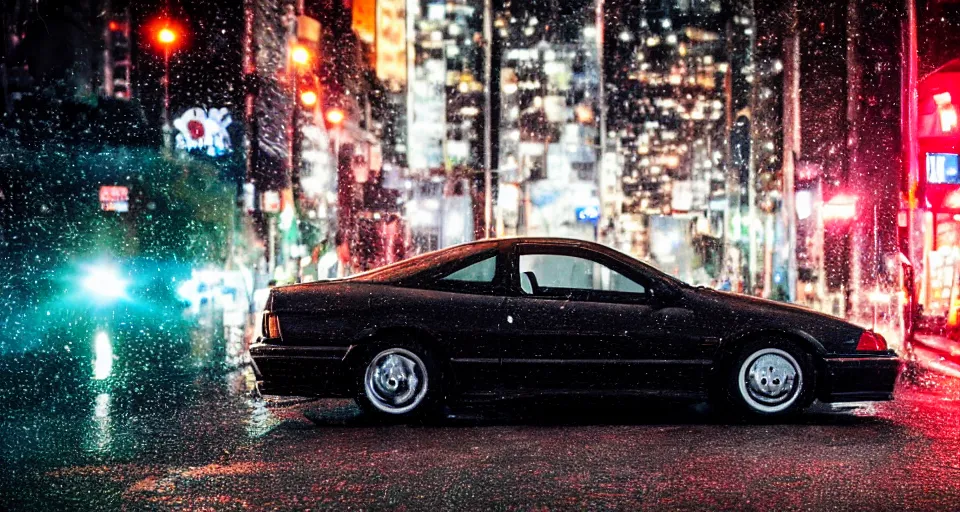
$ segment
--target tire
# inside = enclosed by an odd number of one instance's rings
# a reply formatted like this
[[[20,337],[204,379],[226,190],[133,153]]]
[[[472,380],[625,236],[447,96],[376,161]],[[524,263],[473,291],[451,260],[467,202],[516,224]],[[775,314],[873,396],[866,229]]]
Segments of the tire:
[[[753,417],[782,417],[797,413],[812,403],[816,384],[816,371],[811,356],[788,340],[769,339],[750,343],[744,346],[727,370],[725,378],[726,402],[734,412]]]
[[[439,368],[429,351],[415,344],[407,343],[386,342],[376,344],[366,351],[357,372],[358,381],[356,401],[363,411],[387,418],[405,419],[425,416],[438,409],[441,383]]]

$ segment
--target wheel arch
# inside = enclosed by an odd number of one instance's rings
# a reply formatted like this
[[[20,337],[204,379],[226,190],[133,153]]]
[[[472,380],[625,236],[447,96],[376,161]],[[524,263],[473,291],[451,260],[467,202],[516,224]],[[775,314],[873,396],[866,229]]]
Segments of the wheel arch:
[[[736,335],[728,340],[724,340],[718,348],[710,381],[714,383],[722,382],[726,375],[726,372],[743,347],[749,343],[764,339],[778,339],[794,343],[810,355],[814,367],[815,377],[813,396],[817,396],[822,384],[826,369],[823,356],[827,354],[825,347],[815,337],[804,331],[797,329],[761,329],[743,333]]]

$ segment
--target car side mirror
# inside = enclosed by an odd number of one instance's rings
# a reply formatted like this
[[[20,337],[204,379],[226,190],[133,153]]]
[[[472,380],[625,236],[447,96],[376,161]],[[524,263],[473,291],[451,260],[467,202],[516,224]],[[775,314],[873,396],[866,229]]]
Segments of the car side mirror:
[[[682,297],[682,293],[675,287],[662,283],[658,283],[657,286],[651,287],[651,292],[652,304],[659,307],[665,307],[673,305]]]

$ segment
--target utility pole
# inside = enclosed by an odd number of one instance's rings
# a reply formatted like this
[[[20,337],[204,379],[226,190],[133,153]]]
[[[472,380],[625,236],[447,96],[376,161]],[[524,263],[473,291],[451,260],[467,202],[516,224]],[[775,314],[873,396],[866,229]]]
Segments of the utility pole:
[[[859,188],[854,186],[854,181],[858,181],[859,169],[858,163],[859,143],[859,130],[861,114],[860,104],[862,72],[858,50],[861,38],[858,0],[848,0],[846,27],[847,40],[846,51],[847,88],[846,103],[846,152],[841,183],[855,194],[861,194]],[[859,291],[862,267],[859,260],[860,252],[856,248],[862,240],[855,225],[848,236],[851,240],[846,251],[846,259],[849,263],[848,277],[843,291],[844,311],[849,319],[853,306],[854,290]],[[861,199],[858,203],[858,214],[861,206],[865,201]]]
[[[595,173],[599,211],[597,235],[597,241],[602,243],[602,233],[606,220],[604,196],[604,166],[607,147],[607,111],[605,89],[605,70],[604,43],[605,27],[604,0],[596,0],[596,16],[595,20],[597,39],[597,49],[599,73],[598,88],[599,118],[599,148]]]
[[[491,234],[492,212],[492,121],[491,99],[493,38],[492,0],[484,0],[483,25],[484,43],[484,131],[483,135],[484,147],[484,238],[489,238]]]
[[[919,182],[918,148],[917,131],[918,110],[917,89],[917,68],[918,64],[917,49],[917,31],[916,8],[914,0],[905,0],[907,15],[904,21],[904,41],[903,62],[901,68],[902,81],[901,96],[901,135],[903,147],[903,173],[907,178],[904,182],[906,186],[902,196],[908,198],[904,206],[907,219],[906,240],[902,241],[901,251],[905,252],[911,266],[915,269],[922,260],[923,243],[922,234],[919,228],[922,224],[922,211],[918,209],[915,190]],[[917,304],[917,294],[916,271],[911,274],[905,273],[904,280],[911,279],[903,284],[907,290],[908,306],[904,323],[907,327],[906,336],[912,331],[912,320]]]
[[[799,87],[800,63],[798,19],[798,0],[791,0],[788,9],[789,23],[784,43],[784,74],[783,78],[784,88],[783,114],[782,201],[781,212],[785,222],[788,251],[787,260],[787,276],[788,300],[792,302],[796,300],[798,275],[797,260],[797,226],[795,177],[796,169],[796,158],[800,153],[801,147]]]

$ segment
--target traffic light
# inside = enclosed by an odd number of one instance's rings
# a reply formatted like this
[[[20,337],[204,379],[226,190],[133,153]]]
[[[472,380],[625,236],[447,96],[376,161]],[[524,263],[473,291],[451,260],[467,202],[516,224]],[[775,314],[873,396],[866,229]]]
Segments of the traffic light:
[[[104,62],[104,81],[103,88],[106,96],[128,99],[131,97],[130,74],[131,67],[130,34],[129,18],[125,14],[111,19],[107,24],[107,29],[105,33],[105,45],[107,49],[106,58]]]
[[[290,51],[290,56],[292,63],[298,67],[303,67],[309,64],[312,56],[310,51],[305,46],[297,44],[292,47]]]
[[[158,43],[167,48],[174,44],[178,38],[176,31],[168,27],[165,27],[160,29],[157,33],[156,38]]]

